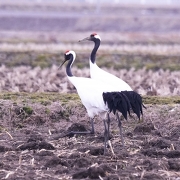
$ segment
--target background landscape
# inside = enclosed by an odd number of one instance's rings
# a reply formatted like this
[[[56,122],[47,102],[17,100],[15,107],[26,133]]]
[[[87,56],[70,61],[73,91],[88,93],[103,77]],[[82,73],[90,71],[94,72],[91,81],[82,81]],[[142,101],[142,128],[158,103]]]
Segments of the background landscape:
[[[180,168],[180,122],[179,118],[180,112],[179,105],[180,97],[180,2],[176,0],[157,1],[135,0],[123,1],[119,0],[105,1],[84,1],[76,0],[72,1],[46,0],[0,0],[0,7],[0,127],[0,179],[133,179],[170,179],[177,180],[180,176],[179,172]],[[65,68],[57,69],[64,59],[64,51],[73,49],[77,54],[77,59],[73,66],[73,73],[77,76],[89,77],[89,56],[93,46],[93,42],[84,42],[80,43],[77,41],[84,38],[95,32],[99,33],[102,41],[97,56],[97,64],[102,68],[123,79],[136,91],[141,94],[147,109],[144,109],[144,121],[139,123],[137,117],[129,117],[128,123],[123,120],[123,128],[125,140],[125,148],[122,147],[118,133],[117,123],[112,114],[111,139],[117,158],[113,159],[110,153],[103,157],[103,128],[102,121],[97,117],[95,121],[96,135],[76,136],[72,138],[61,138],[63,133],[72,130],[87,130],[91,127],[86,112],[79,99],[75,88],[68,82],[65,72]]]

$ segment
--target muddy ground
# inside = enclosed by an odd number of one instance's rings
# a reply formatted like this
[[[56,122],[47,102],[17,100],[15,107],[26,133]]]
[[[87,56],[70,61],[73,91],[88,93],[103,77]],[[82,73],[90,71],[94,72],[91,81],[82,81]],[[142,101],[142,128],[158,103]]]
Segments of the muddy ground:
[[[180,140],[180,119],[179,121],[180,112],[179,104],[157,105],[146,104],[147,109],[144,109],[144,121],[139,123],[135,116],[129,117],[127,122],[122,119],[123,129],[123,133],[125,141],[125,145],[123,148],[120,140],[117,123],[112,114],[111,129],[111,141],[116,157],[113,157],[109,148],[106,155],[103,155],[103,121],[99,118],[95,118],[95,135],[89,135],[81,136],[77,135],[70,138],[62,136],[72,130],[81,131],[90,130],[90,124],[85,110],[79,100],[70,100],[66,103],[56,99],[55,93],[53,101],[47,103],[33,102],[33,98],[26,97],[22,94],[15,93],[10,101],[11,95],[2,98],[0,104],[0,114],[1,118],[0,127],[0,179],[73,179],[144,179],[172,179],[177,180],[180,175]]]
[[[127,122],[122,120],[125,145],[123,148],[120,139],[117,123],[112,114],[111,131],[111,141],[116,157],[113,157],[109,148],[106,155],[103,155],[103,123],[99,116],[95,120],[95,135],[76,136],[69,138],[62,135],[72,130],[81,131],[90,130],[90,123],[85,110],[76,95],[73,86],[68,83],[63,70],[59,71],[56,66],[44,69],[37,67],[33,69],[30,67],[23,67],[9,68],[1,65],[1,85],[2,91],[0,95],[0,179],[16,180],[31,179],[134,179],[141,180],[154,179],[168,179],[177,180],[180,176],[180,132],[180,113],[179,100],[176,96],[173,101],[161,96],[165,93],[169,93],[169,96],[176,95],[179,85],[179,72],[173,72],[160,70],[155,72],[149,71],[143,85],[145,94],[159,96],[150,97],[144,100],[147,109],[144,109],[144,121],[139,123],[137,117],[129,117]],[[145,70],[134,71],[130,70],[135,81],[130,81],[133,88],[137,86],[140,93],[143,89],[136,85],[140,76],[143,77]],[[74,67],[74,71],[77,75],[88,76],[86,71]],[[114,73],[124,73],[129,76],[128,70],[117,71],[106,69]],[[162,87],[154,90],[148,87],[150,82],[157,82],[153,87]],[[165,83],[166,78],[162,80],[162,76],[169,78],[169,84]],[[44,94],[41,92],[54,91],[54,93]],[[60,89],[64,92],[69,92],[69,95],[62,93]],[[48,79],[44,78],[48,73]],[[22,93],[26,89],[27,94]],[[123,77],[127,80],[127,75]],[[39,92],[37,96],[34,92]]]

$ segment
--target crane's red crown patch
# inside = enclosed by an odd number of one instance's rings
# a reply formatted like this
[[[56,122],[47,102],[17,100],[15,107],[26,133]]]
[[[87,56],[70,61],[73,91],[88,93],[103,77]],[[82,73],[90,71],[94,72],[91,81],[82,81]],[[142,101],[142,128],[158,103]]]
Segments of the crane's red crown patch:
[[[68,49],[65,53],[65,54],[69,52],[69,51]]]

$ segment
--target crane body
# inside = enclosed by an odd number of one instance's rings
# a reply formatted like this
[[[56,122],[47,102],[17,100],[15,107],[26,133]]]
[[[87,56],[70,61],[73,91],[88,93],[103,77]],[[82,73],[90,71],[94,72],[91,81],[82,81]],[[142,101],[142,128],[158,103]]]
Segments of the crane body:
[[[90,35],[90,36],[83,39],[78,42],[89,40],[87,41],[93,41],[94,43],[94,47],[91,52],[89,61],[90,65],[90,75],[92,79],[95,79],[105,83],[110,86],[115,90],[113,91],[118,91],[125,92],[127,97],[128,97],[131,104],[131,107],[134,113],[138,116],[138,117],[140,121],[140,114],[144,115],[143,114],[142,107],[146,107],[142,104],[142,99],[140,95],[134,91],[133,90],[126,82],[112,74],[109,73],[98,67],[96,63],[96,54],[101,42],[101,39],[99,35],[95,33],[94,33]]]
[[[91,124],[92,128],[91,131],[85,132],[72,132],[68,133],[68,136],[72,136],[75,134],[94,134],[94,122],[93,120],[96,115],[100,115],[104,122],[104,127],[105,129],[104,134],[105,138],[104,147],[105,152],[107,140],[108,142],[109,140],[109,131],[108,127],[110,121],[109,114],[112,110],[115,114],[117,110],[118,111],[121,112],[125,119],[127,119],[127,112],[129,112],[130,106],[130,104],[128,98],[120,92],[114,92],[114,88],[108,85],[108,86],[104,83],[94,79],[81,77],[77,77],[72,75],[71,69],[72,65],[75,60],[76,55],[74,51],[66,51],[65,56],[65,60],[62,64],[61,66],[67,61],[69,62],[68,63],[66,67],[66,72],[68,79],[75,87],[81,100],[87,111],[89,118],[90,116]],[[122,144],[124,144],[123,139],[121,136]],[[105,125],[108,124],[108,126]]]
[[[95,79],[105,83],[112,87],[114,90],[119,91],[133,91],[132,89],[126,82],[112,74],[109,73],[98,67],[96,63],[92,63],[90,59],[89,65],[90,63],[90,75],[92,79]]]
[[[93,41],[94,43],[94,47],[91,52],[89,60],[90,68],[90,75],[92,79],[95,79],[100,81],[106,84],[107,85],[112,87],[113,91],[121,91],[129,100],[131,108],[138,118],[140,121],[140,117],[141,113],[143,115],[142,107],[145,107],[142,102],[142,97],[131,88],[126,82],[112,74],[109,73],[98,67],[96,63],[96,54],[101,42],[101,39],[99,35],[95,33],[94,33],[90,35],[90,36],[83,39],[78,42],[89,40],[87,41]],[[118,121],[118,125],[120,133],[121,138],[122,140],[122,127],[121,122],[118,113],[119,112],[115,113]],[[110,122],[108,122],[108,132],[109,130]]]

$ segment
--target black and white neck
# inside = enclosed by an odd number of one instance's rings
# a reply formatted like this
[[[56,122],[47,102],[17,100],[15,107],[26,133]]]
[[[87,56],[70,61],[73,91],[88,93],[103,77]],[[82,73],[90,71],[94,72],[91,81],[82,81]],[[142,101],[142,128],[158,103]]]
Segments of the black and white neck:
[[[68,59],[68,64],[66,66],[66,72],[67,76],[72,77],[73,77],[73,75],[71,71],[71,67],[76,57],[76,55],[74,51],[70,51],[66,53],[66,57],[68,58],[67,61]]]
[[[92,41],[94,42],[94,47],[91,53],[90,58],[90,59],[93,64],[97,63],[95,62],[96,58],[96,54],[98,49],[100,45],[100,43],[101,41],[99,36],[98,35],[94,36],[94,37]]]

